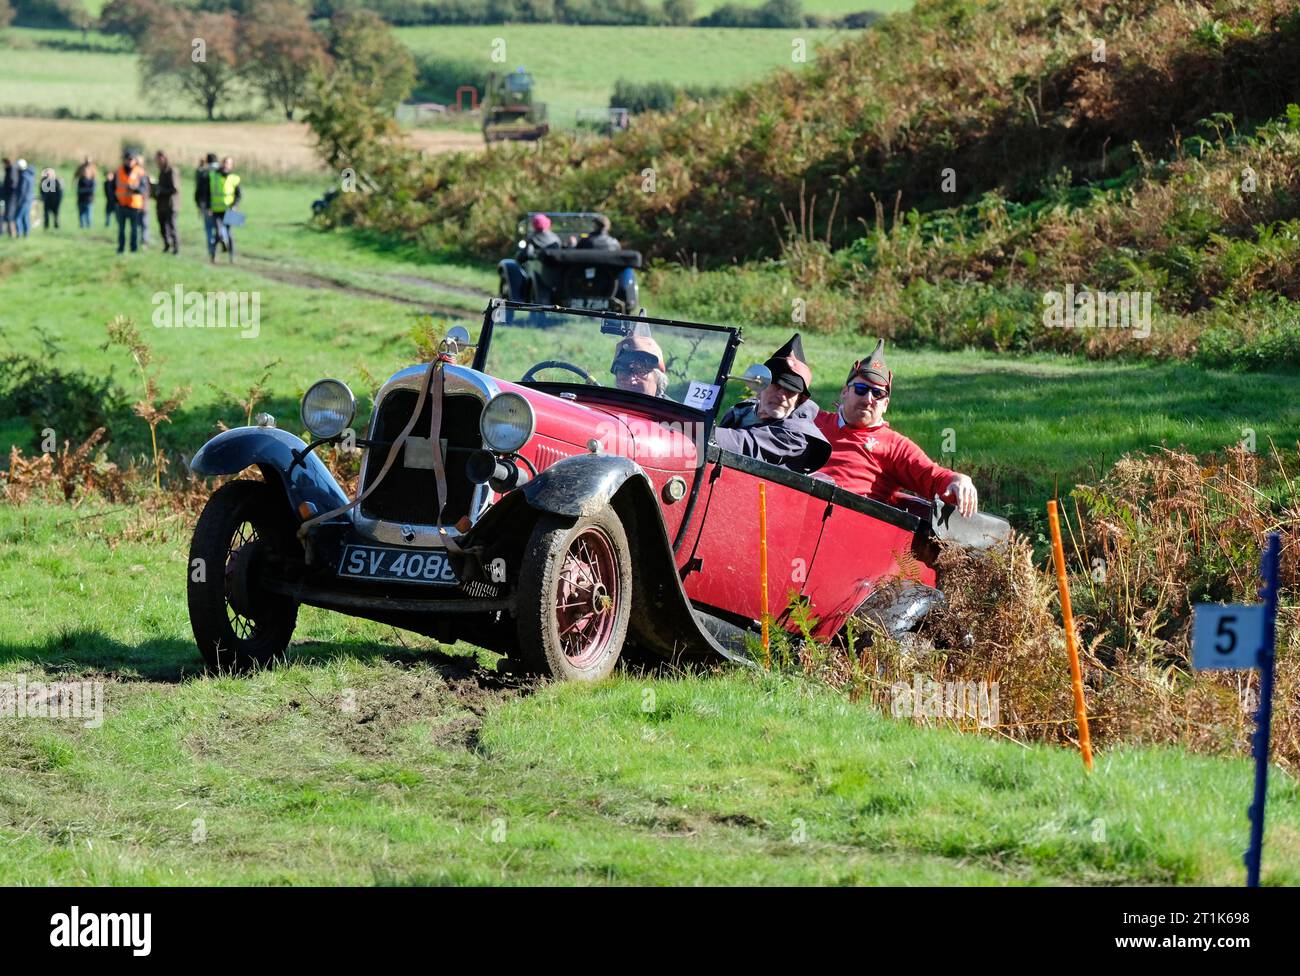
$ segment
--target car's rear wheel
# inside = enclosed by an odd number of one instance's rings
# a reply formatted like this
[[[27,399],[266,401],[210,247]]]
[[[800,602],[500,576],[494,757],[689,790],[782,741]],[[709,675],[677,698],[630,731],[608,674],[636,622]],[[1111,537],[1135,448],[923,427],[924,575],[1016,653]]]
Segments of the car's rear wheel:
[[[193,635],[209,669],[238,671],[270,663],[287,649],[296,623],[298,603],[286,597],[266,592],[258,583],[259,572],[269,563],[282,562],[291,552],[292,530],[282,501],[271,486],[259,481],[237,480],[224,485],[212,494],[199,518],[191,544],[187,591],[188,605]]]
[[[612,509],[607,508],[596,515],[572,520],[550,515],[540,516],[525,552],[518,590],[517,634],[526,662],[557,679],[591,681],[607,677],[617,664],[627,634],[632,595],[630,547],[623,526]]]

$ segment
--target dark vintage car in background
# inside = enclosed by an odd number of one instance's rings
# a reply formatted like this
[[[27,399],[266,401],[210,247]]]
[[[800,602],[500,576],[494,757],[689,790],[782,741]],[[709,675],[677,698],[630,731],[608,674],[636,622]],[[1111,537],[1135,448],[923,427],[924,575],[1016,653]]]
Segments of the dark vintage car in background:
[[[529,253],[526,247],[531,220],[540,210],[521,216],[516,227],[518,245],[515,256],[502,259],[498,264],[499,297],[516,302],[628,313],[639,311],[640,293],[635,271],[643,265],[641,252],[629,249],[601,250],[580,247],[581,241],[591,233],[597,212],[543,212],[551,221],[551,230],[559,236],[564,246]]]
[[[214,492],[199,519],[192,543],[188,600],[194,635],[209,667],[238,668],[269,661],[286,651],[302,603],[377,620],[449,641],[462,639],[506,654],[530,669],[560,678],[594,679],[611,673],[626,645],[666,658],[742,658],[760,620],[758,494],[766,485],[771,604],[776,624],[793,628],[787,609],[801,600],[817,616],[816,637],[833,638],[855,611],[902,579],[910,592],[892,611],[908,627],[938,596],[931,562],[934,536],[966,534],[976,544],[997,534],[997,521],[962,520],[915,498],[898,507],[852,494],[826,481],[723,451],[709,440],[729,379],[762,385],[763,366],[732,376],[742,338],[738,329],[633,316],[492,302],[475,347],[462,327],[451,329],[438,361],[401,370],[379,388],[365,437],[358,498],[348,499],[317,454],[349,437],[356,401],[342,382],[322,379],[305,393],[301,410],[311,444],[273,426],[233,428],[214,437],[191,460],[200,475],[231,475],[257,467],[263,480],[233,479]],[[610,373],[616,347],[630,336],[652,337],[668,367],[660,397],[618,389]]]

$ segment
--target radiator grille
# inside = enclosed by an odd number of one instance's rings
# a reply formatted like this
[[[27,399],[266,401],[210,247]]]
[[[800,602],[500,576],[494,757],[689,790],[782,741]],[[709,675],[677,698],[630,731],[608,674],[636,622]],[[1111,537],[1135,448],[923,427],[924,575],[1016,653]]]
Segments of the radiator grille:
[[[465,464],[470,452],[481,447],[479,424],[482,405],[476,396],[465,394],[451,394],[444,397],[440,436],[447,440],[446,468],[448,497],[442,518],[443,525],[451,525],[468,514],[474,488],[465,473]],[[405,466],[406,448],[404,444],[385,479],[360,506],[364,516],[385,521],[429,525],[437,523],[437,489],[435,472],[429,468],[409,468]],[[375,441],[390,442],[396,439],[409,419],[418,399],[418,391],[399,389],[389,393],[378,406],[372,437]],[[378,446],[369,450],[363,489],[369,487],[383,465],[388,447]],[[413,437],[428,437],[433,405],[427,402],[411,433]]]

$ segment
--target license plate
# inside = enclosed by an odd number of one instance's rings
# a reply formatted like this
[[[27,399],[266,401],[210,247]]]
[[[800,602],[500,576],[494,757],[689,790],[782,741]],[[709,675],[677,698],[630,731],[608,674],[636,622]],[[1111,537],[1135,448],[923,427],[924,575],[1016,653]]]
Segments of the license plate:
[[[608,300],[598,298],[592,299],[574,298],[569,301],[569,307],[590,310],[608,310],[610,304]]]
[[[338,576],[357,579],[440,585],[455,585],[458,581],[444,551],[437,550],[408,550],[366,545],[348,544],[344,548],[338,569]]]

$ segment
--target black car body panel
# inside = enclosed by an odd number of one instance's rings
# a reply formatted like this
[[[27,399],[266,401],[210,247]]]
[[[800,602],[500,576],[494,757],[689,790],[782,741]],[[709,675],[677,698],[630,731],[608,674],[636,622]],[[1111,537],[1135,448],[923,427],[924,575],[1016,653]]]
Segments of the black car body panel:
[[[222,432],[203,445],[190,461],[190,469],[197,474],[207,476],[236,474],[250,467],[257,466],[268,479],[271,471],[278,475],[291,508],[296,511],[301,502],[310,502],[318,512],[329,511],[347,504],[348,500],[338,482],[315,454],[306,452],[308,445],[298,437],[278,428],[257,426],[235,428]]]

